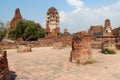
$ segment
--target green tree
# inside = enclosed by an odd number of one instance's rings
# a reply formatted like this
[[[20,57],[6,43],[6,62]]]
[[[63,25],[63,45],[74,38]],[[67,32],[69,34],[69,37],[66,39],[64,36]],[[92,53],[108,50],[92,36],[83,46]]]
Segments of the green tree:
[[[6,29],[2,27],[0,27],[0,41],[3,39],[6,33]]]
[[[25,41],[29,41],[38,40],[36,39],[40,38],[44,37],[45,33],[45,31],[39,24],[32,22],[34,21],[26,20],[21,20],[19,21],[18,21],[15,27],[9,30],[8,37],[13,40],[17,40],[17,39],[21,38]]]

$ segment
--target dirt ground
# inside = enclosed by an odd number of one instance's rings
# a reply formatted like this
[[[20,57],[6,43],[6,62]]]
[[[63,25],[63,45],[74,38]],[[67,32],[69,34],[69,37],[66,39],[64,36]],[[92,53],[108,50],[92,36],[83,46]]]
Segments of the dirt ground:
[[[72,63],[69,60],[71,48],[58,49],[54,49],[51,47],[42,47],[38,48],[32,48],[32,52],[28,53],[19,53],[18,54],[17,49],[11,49],[7,50],[8,56],[8,60],[11,77],[12,80],[120,80],[120,51],[117,51],[117,54],[111,55],[105,55],[101,53],[99,49],[94,49],[92,50],[94,57],[95,55],[96,62],[92,64],[83,65]]]

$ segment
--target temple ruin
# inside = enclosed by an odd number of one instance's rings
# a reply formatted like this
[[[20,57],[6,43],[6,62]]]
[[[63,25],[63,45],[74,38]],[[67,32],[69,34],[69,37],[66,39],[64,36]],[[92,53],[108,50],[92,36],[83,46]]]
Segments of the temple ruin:
[[[89,30],[88,31],[88,32],[91,36],[93,40],[96,36],[102,36],[103,35],[103,31],[104,29],[102,25],[97,25],[95,26],[91,26]]]
[[[102,48],[100,49],[107,48],[114,48],[115,50],[115,43],[116,35],[114,35],[113,34],[114,31],[114,34],[117,34],[115,32],[116,30],[113,31],[111,26],[111,23],[109,19],[106,19],[104,25],[104,27],[100,26],[90,27],[89,32],[88,30],[89,33],[92,37],[93,42],[92,43],[92,48]]]
[[[21,12],[20,14],[20,9],[18,7],[15,11],[14,17],[13,18],[11,22],[10,23],[10,28],[12,28],[16,25],[17,21],[22,19]]]
[[[107,19],[105,20],[104,29],[103,36],[111,36],[112,34],[112,29],[111,24],[109,19]]]
[[[56,9],[53,7],[52,7],[48,9],[46,19],[46,31],[45,38],[55,38],[59,37],[60,33],[60,27],[59,18],[59,14],[57,10],[58,9]]]

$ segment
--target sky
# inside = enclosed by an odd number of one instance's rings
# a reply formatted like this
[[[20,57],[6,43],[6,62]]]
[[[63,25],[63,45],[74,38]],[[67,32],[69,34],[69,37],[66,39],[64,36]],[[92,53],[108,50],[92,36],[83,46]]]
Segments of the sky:
[[[103,25],[104,27],[104,23],[105,19],[110,19],[112,28],[115,28],[120,26],[120,0],[1,0],[0,3],[0,21],[4,22],[5,24],[7,21],[11,21],[14,15],[15,11],[16,8],[20,8],[21,13],[22,17],[28,20],[32,20],[37,23],[38,23],[43,27],[45,28],[46,20],[46,14],[48,10],[50,7],[54,7],[58,10],[60,18],[60,28],[62,33],[65,27],[66,28],[67,28],[70,33],[73,33],[85,30],[86,31],[91,27],[89,26],[96,25]]]

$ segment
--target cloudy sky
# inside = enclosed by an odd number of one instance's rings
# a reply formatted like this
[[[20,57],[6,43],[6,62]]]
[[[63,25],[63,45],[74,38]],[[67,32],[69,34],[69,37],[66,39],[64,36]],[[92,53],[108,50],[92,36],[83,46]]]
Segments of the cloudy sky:
[[[38,23],[40,23],[45,29],[45,23],[46,15],[48,8],[52,7],[52,6],[56,8],[58,10],[60,17],[60,25],[61,31],[62,33],[64,28],[65,28],[69,29],[67,30],[72,33],[84,30],[88,30],[91,25],[104,25],[104,21],[105,19],[109,19],[111,20],[111,24],[113,28],[118,27],[120,26],[120,0],[1,0],[0,3],[0,21],[4,22],[9,21],[13,18],[15,9],[18,8],[20,8],[22,17],[29,20],[33,20]]]

